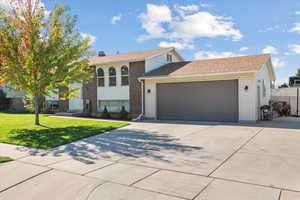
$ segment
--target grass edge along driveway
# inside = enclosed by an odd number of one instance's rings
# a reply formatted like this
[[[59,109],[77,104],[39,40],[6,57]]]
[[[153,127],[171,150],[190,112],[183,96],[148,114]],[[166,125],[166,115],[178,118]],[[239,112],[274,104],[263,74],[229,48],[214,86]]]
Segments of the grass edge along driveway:
[[[8,157],[1,157],[0,155],[0,164],[3,163],[7,162],[12,161],[12,159]]]
[[[107,121],[87,120],[64,118],[60,118],[50,117],[50,115],[41,115],[41,126],[34,126],[34,114],[20,114],[0,113],[0,142],[5,143],[37,148],[44,149],[50,149],[62,145],[70,143],[75,141],[119,128],[129,125],[129,123],[125,122],[113,122]]]

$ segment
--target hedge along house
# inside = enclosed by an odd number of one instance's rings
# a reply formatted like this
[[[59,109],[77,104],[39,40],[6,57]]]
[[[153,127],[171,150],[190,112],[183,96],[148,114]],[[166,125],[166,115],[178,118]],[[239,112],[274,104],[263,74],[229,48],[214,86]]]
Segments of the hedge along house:
[[[162,120],[185,120],[235,122],[254,122],[260,119],[260,107],[263,105],[268,105],[271,98],[271,89],[275,80],[275,75],[272,64],[271,59],[269,55],[257,55],[253,56],[246,56],[227,58],[204,60],[185,62],[178,62],[170,63],[146,73],[144,76],[138,79],[144,83],[145,91],[145,95],[143,103],[143,117]]]
[[[98,56],[90,58],[90,65],[92,66],[94,75],[92,79],[88,84],[83,86],[79,85],[74,85],[80,89],[77,97],[66,101],[61,100],[59,104],[60,108],[60,112],[77,112],[75,113],[87,112],[94,116],[101,117],[101,113],[104,109],[106,107],[110,113],[116,113],[120,112],[123,106],[129,113],[129,118],[136,118],[142,113],[143,89],[142,83],[137,79],[142,77],[147,73],[156,69],[168,63],[175,62],[181,62],[183,59],[174,48],[160,48],[162,49],[157,49],[135,52],[125,53],[106,56],[103,52],[100,52]]]

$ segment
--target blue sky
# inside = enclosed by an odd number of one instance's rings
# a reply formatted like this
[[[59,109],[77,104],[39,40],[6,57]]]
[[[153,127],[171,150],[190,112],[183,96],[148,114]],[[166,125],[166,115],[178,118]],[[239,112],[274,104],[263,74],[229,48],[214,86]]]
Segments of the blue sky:
[[[95,38],[93,49],[102,50],[109,54],[120,52],[136,51],[161,47],[176,46],[178,50],[186,60],[190,60],[229,56],[259,54],[263,52],[271,53],[276,72],[278,83],[287,82],[288,77],[295,74],[300,65],[300,0],[253,0],[249,1],[231,0],[208,0],[204,1],[194,0],[91,0],[85,1],[75,0],[54,1],[68,4],[71,8],[72,13],[79,16],[78,28],[80,32],[91,35]],[[43,1],[49,9],[53,1],[44,1]]]

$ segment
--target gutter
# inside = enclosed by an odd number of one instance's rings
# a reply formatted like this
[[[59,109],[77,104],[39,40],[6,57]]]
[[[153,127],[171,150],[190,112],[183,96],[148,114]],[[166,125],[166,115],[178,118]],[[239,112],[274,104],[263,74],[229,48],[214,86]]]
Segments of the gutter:
[[[213,73],[199,74],[178,75],[170,75],[154,76],[146,76],[138,78],[139,81],[143,80],[156,79],[167,79],[178,78],[182,78],[199,77],[209,76],[220,75],[228,75],[233,74],[250,73],[256,73],[259,71],[257,70],[249,70],[247,71],[231,72]]]

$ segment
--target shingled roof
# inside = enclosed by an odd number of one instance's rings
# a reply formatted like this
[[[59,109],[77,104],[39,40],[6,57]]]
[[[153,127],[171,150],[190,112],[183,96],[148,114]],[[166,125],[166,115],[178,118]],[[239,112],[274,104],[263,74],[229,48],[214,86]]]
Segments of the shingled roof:
[[[153,55],[159,54],[165,51],[170,51],[174,49],[175,48],[158,48],[160,49],[156,49],[141,51],[133,52],[110,55],[99,57],[100,56],[93,57],[89,59],[91,65],[103,64],[110,63],[122,62],[135,61],[139,61],[143,60],[148,57],[155,56]]]
[[[212,59],[192,61],[182,62],[176,62],[167,64],[161,67],[146,74],[145,73],[145,77],[168,76],[180,76],[184,75],[203,74],[223,73],[232,72],[254,71],[259,70],[262,66],[269,58],[269,54],[260,54],[262,55],[244,56],[226,58]]]

